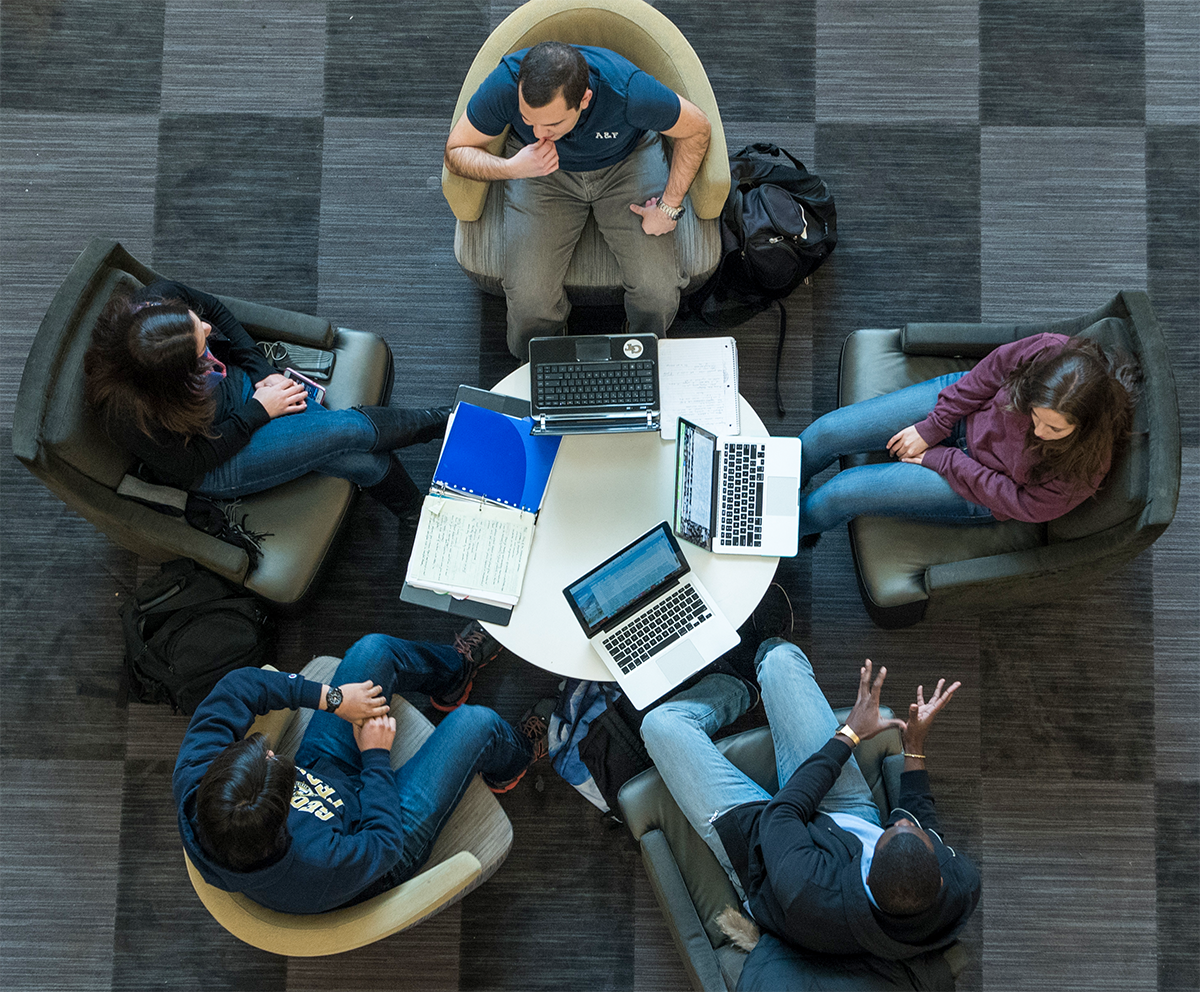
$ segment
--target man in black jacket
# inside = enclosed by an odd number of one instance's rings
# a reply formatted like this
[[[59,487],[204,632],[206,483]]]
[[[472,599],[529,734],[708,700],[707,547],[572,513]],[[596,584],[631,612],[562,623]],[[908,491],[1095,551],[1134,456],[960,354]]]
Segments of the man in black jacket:
[[[977,868],[942,841],[925,766],[924,742],[934,716],[960,686],[940,680],[929,701],[920,686],[906,721],[881,718],[878,700],[887,669],[881,668],[873,683],[871,661],[861,667],[858,698],[845,724],[840,727],[814,678],[808,658],[796,646],[775,637],[761,644],[755,662],[775,745],[781,789],[773,798],[726,760],[711,742],[711,734],[736,719],[750,704],[747,686],[729,675],[713,674],[648,714],[641,727],[647,748],[677,803],[719,859],[758,925],[799,947],[828,954],[872,954],[888,960],[909,959],[946,946],[953,941],[978,903],[980,884]],[[884,823],[853,757],[855,745],[893,725],[902,731],[906,755],[899,803]]]

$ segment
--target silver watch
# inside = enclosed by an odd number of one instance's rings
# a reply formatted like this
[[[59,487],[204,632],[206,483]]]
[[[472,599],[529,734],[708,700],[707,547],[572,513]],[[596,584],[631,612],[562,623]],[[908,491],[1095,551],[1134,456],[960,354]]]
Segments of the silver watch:
[[[678,221],[685,211],[683,204],[678,207],[670,207],[660,198],[657,204],[657,209],[673,221]]]

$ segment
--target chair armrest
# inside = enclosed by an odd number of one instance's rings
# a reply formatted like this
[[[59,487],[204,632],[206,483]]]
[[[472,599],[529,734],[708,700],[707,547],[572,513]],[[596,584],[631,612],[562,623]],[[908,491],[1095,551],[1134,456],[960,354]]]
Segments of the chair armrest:
[[[926,587],[931,597],[936,592],[975,585],[990,585],[1007,580],[1029,582],[1040,575],[1052,576],[1076,567],[1093,566],[1111,553],[1130,553],[1130,546],[1122,538],[1114,538],[1113,531],[1128,532],[1128,525],[1122,526],[1082,538],[980,558],[931,565],[925,572]]]
[[[173,558],[186,557],[241,586],[249,568],[249,559],[243,550],[190,526],[184,518],[161,513],[131,499],[126,499],[57,459],[37,460],[26,466],[64,503],[121,546],[153,561],[165,561]]]
[[[252,337],[258,340],[279,340],[326,350],[332,350],[336,332],[332,324],[326,319],[230,297],[219,296],[220,301],[225,304]]]
[[[389,891],[357,905],[324,913],[301,915],[285,914],[263,907],[241,894],[226,892],[208,884],[185,853],[185,860],[190,879],[199,897],[214,919],[238,938],[258,948],[280,955],[303,957],[328,955],[356,949],[416,924],[465,891],[481,874],[480,862],[471,853],[464,850]]]
[[[442,170],[442,188],[443,194],[454,215],[458,220],[470,222],[478,220],[483,212],[490,183],[467,178],[451,173],[443,163]],[[486,146],[487,150],[494,155],[501,155],[510,128],[506,127],[501,134]],[[455,123],[465,110],[466,100],[462,100],[463,108],[462,112],[456,112]]]
[[[705,992],[727,992],[717,955],[700,920],[666,838],[661,830],[651,830],[640,837],[642,859],[654,894],[668,924],[669,930],[693,988]]]
[[[908,323],[902,327],[900,341],[903,354],[948,357],[982,358],[999,346],[1021,338],[1032,332],[1015,324],[916,323]]]

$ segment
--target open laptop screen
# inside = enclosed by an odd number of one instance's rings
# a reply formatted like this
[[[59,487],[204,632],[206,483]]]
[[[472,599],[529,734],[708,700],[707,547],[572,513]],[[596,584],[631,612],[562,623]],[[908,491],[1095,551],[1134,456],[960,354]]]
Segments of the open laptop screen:
[[[669,524],[663,522],[564,590],[567,599],[589,638],[624,611],[635,608],[665,583],[686,573],[690,569],[670,531]]]
[[[714,486],[717,437],[680,417],[678,428],[675,516],[674,527],[675,533],[692,543],[711,549],[712,539],[712,503]]]

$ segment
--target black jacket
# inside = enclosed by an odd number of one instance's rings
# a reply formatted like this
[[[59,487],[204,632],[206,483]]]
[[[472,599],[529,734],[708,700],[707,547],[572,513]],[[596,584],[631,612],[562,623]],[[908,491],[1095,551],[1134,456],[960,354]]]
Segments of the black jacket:
[[[862,842],[816,809],[852,753],[849,745],[833,738],[800,766],[772,801],[743,804],[723,814],[714,824],[746,892],[751,911],[759,925],[801,948],[831,954],[869,953],[888,960],[904,960],[949,945],[974,910],[980,896],[980,879],[974,864],[942,842],[926,771],[903,772],[900,799],[885,827],[905,817],[919,824],[930,836],[941,867],[944,885],[933,907],[913,917],[893,917],[876,910],[869,901],[861,877]]]
[[[210,432],[213,436],[186,437],[157,427],[149,436],[131,421],[114,419],[107,425],[112,438],[148,466],[158,481],[186,489],[196,485],[204,475],[236,454],[250,439],[253,432],[270,420],[268,413],[257,400],[242,401],[243,386],[248,375],[256,383],[276,371],[232,313],[215,297],[175,282],[160,280],[141,289],[134,295],[135,302],[167,298],[178,299],[213,326],[214,331],[209,340],[209,350],[227,366],[227,375],[216,388],[216,410]]]

